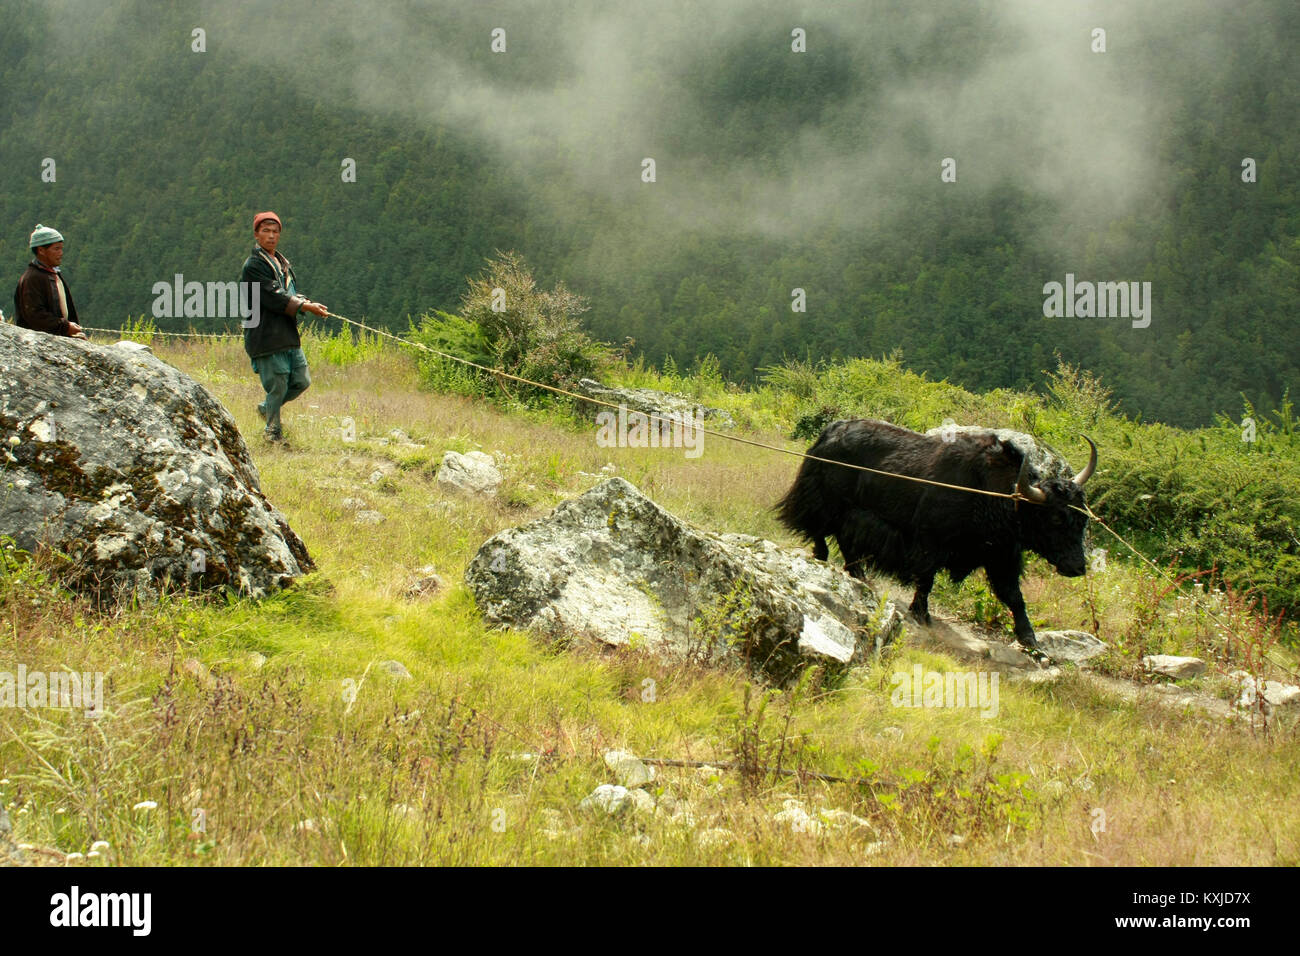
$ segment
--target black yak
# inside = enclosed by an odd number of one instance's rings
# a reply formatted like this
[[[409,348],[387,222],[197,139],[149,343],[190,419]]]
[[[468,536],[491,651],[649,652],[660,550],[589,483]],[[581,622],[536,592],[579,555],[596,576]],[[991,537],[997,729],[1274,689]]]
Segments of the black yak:
[[[828,559],[827,538],[834,535],[850,574],[863,579],[866,565],[916,587],[909,611],[919,620],[929,624],[928,599],[936,572],[945,569],[956,584],[982,566],[995,595],[1012,612],[1017,640],[1030,649],[1038,648],[1020,588],[1024,549],[1044,557],[1065,577],[1085,574],[1084,534],[1087,522],[1083,486],[1096,469],[1097,448],[1090,438],[1090,463],[1078,475],[1046,477],[1035,472],[1022,449],[987,430],[961,430],[926,436],[879,420],[838,420],[826,426],[808,455],[954,485],[1009,494],[1017,488],[1029,502],[953,490],[805,458],[792,487],[777,506],[782,524],[814,542],[814,557]]]

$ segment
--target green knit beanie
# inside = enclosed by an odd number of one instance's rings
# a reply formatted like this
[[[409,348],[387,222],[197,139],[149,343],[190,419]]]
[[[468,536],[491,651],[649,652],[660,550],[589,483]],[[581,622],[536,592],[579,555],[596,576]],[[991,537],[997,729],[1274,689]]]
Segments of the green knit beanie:
[[[38,223],[34,231],[31,235],[29,245],[32,250],[41,247],[64,241],[64,237],[57,231],[51,228]]]

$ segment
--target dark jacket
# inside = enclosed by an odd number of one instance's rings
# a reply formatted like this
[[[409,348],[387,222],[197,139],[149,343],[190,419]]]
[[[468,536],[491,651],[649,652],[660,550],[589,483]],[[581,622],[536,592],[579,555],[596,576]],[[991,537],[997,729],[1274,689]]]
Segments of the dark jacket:
[[[260,320],[257,326],[244,329],[245,348],[250,358],[258,358],[278,351],[302,347],[295,315],[308,300],[303,296],[289,293],[285,286],[290,280],[296,284],[296,277],[288,260],[277,251],[276,257],[286,279],[282,282],[272,265],[268,254],[257,245],[244,264],[239,278],[241,282],[257,282],[260,286]]]
[[[21,277],[15,290],[14,296],[16,324],[20,327],[66,336],[70,334],[69,323],[78,321],[76,310],[70,290],[64,280],[64,289],[69,319],[63,319],[60,309],[57,285],[58,279],[53,271],[33,259]]]

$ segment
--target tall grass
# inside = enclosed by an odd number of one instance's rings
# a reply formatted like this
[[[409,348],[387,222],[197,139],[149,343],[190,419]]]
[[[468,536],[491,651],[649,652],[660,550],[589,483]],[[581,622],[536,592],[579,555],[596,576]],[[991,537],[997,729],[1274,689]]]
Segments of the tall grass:
[[[387,346],[336,364],[312,334],[313,387],[284,412],[292,449],[262,444],[254,408],[260,389],[237,340],[154,343],[161,357],[201,377],[247,434],[267,494],[307,543],[321,570],[293,589],[259,602],[169,596],[157,604],[104,610],[61,591],[47,562],[9,552],[0,567],[0,668],[99,670],[107,675],[106,714],[96,721],[71,710],[0,708],[0,799],[32,858],[71,865],[156,864],[994,864],[1293,865],[1300,861],[1300,821],[1285,802],[1300,765],[1292,729],[1254,735],[1235,724],[1112,697],[1074,671],[1044,685],[1003,683],[998,717],[986,720],[973,710],[893,707],[889,679],[896,670],[967,670],[972,666],[904,644],[832,685],[812,673],[784,691],[763,687],[742,672],[663,662],[634,649],[553,646],[523,632],[487,628],[461,581],[464,567],[491,533],[527,521],[593,485],[606,462],[683,518],[711,529],[782,538],[769,508],[791,481],[796,463],[711,438],[696,461],[668,450],[600,449],[585,424],[515,415],[463,396],[425,391],[413,356]],[[1155,580],[1141,566],[1119,561],[1085,580],[1065,580],[1033,565],[1025,586],[1030,605],[1060,627],[1100,628],[1119,650],[1192,649],[1210,629],[1174,591],[1151,603]],[[650,791],[658,810],[607,815],[578,808],[582,798],[612,777],[601,756],[612,748],[715,766],[660,769]],[[438,487],[435,470],[445,448],[501,452],[507,483],[496,500],[458,499]],[[720,399],[794,411],[799,401],[771,388]],[[442,593],[411,599],[405,586],[429,564],[448,582]],[[945,410],[895,379],[896,402],[926,416]],[[384,516],[379,525],[358,524],[356,501]],[[954,588],[951,601],[968,613],[979,595]],[[1224,669],[1251,657],[1241,648],[1213,661]],[[100,839],[110,845],[96,857],[67,860]],[[388,660],[401,661],[412,679],[389,676]],[[354,440],[343,440],[341,418],[356,421]],[[819,781],[802,770],[863,782]],[[1262,620],[1228,607],[1229,621]],[[389,439],[400,427],[417,448]]]

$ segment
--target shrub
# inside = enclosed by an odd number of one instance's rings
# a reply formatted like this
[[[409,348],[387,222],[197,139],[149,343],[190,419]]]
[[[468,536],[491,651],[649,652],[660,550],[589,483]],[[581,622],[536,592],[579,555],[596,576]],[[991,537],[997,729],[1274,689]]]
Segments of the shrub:
[[[344,326],[332,334],[328,329],[318,329],[310,325],[302,336],[305,347],[311,349],[320,359],[336,366],[343,367],[373,358],[382,352],[384,345],[382,337],[362,330],[355,331],[349,326]]]
[[[551,291],[541,291],[519,255],[506,251],[490,261],[484,275],[469,280],[459,318],[439,313],[425,320],[414,336],[432,347],[547,385],[572,390],[581,378],[594,376],[615,357],[607,345],[591,339],[581,328],[579,316],[588,309],[584,300],[559,284]],[[426,376],[430,382],[460,381],[446,367],[430,362]],[[541,397],[541,390],[516,383],[506,386],[512,392]],[[480,387],[490,378],[487,373],[471,370]]]
[[[407,338],[429,348],[485,366],[492,366],[494,358],[479,326],[470,320],[440,311],[421,315],[418,326],[413,322]],[[452,359],[422,351],[417,362],[424,385],[435,391],[471,396],[487,396],[493,394],[494,387],[491,374]]]

